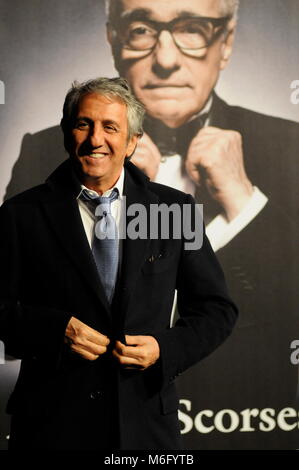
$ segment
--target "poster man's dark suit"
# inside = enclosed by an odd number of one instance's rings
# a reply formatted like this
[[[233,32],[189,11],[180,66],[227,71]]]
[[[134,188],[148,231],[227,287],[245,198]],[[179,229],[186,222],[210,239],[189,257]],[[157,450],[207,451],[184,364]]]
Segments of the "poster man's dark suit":
[[[299,125],[290,121],[269,117],[238,107],[229,106],[215,95],[209,117],[211,126],[238,131],[242,135],[245,166],[249,178],[269,199],[265,208],[229,243],[217,253],[226,274],[232,293],[241,311],[237,326],[229,340],[214,354],[198,365],[179,380],[180,397],[191,399],[193,408],[190,414],[194,416],[199,410],[208,409],[216,411],[229,408],[238,413],[246,408],[257,409],[274,408],[276,416],[281,409],[295,406],[298,381],[298,368],[290,362],[290,343],[299,337],[299,304],[297,292],[299,283],[298,262],[298,209],[299,193],[298,189],[299,173],[298,155],[299,149]],[[278,427],[270,432],[259,433],[259,417],[251,420],[256,432],[213,433],[202,436],[203,448],[238,448],[240,441],[243,448],[297,448],[299,438],[297,428],[291,432],[280,431]],[[179,140],[176,145],[182,151],[182,169],[191,139],[199,130],[195,119],[178,131]],[[156,121],[148,120],[145,127],[151,138],[163,148],[165,129]],[[212,210],[215,214],[221,212],[221,208],[206,198],[208,193],[204,192],[204,200],[208,205],[206,211]],[[199,189],[196,199],[203,203],[202,193]],[[194,442],[200,442],[196,437],[197,430],[193,429]],[[206,420],[206,426],[211,426],[211,420]]]
[[[264,209],[227,245],[217,253],[226,274],[232,293],[239,307],[240,314],[237,326],[228,341],[212,355],[179,380],[179,396],[191,399],[194,408],[192,415],[203,409],[212,409],[216,412],[222,409],[232,409],[238,413],[246,408],[257,409],[274,408],[276,417],[280,410],[286,407],[296,407],[296,393],[298,382],[298,368],[290,362],[290,343],[299,336],[299,304],[297,292],[299,283],[298,262],[298,174],[299,124],[262,115],[242,108],[229,106],[215,95],[210,117],[212,126],[239,131],[242,136],[245,166],[249,179],[270,199]],[[298,444],[298,430],[282,431],[277,427],[270,432],[259,432],[259,417],[252,419],[253,432],[214,433],[201,436],[204,448],[238,448],[241,442],[242,448],[296,448]],[[198,385],[190,387],[191,379],[194,385],[194,375]],[[194,442],[197,431],[193,430]],[[297,420],[291,419],[293,425]],[[206,425],[212,425],[209,420]]]
[[[111,448],[134,449],[180,449],[179,423],[177,417],[178,400],[175,387],[175,377],[215,349],[230,333],[236,318],[236,308],[228,296],[222,271],[205,236],[201,250],[186,251],[183,246],[184,240],[141,239],[124,241],[121,273],[111,307],[107,304],[83,226],[76,198],[79,189],[68,159],[45,183],[4,203],[0,212],[1,227],[0,262],[2,270],[0,328],[1,337],[5,342],[8,353],[22,359],[21,373],[8,405],[8,411],[13,414],[11,448],[28,447],[83,449]],[[123,370],[109,352],[94,362],[86,361],[71,353],[64,343],[64,331],[71,316],[75,316],[92,327],[113,339],[124,338],[124,334],[153,335],[159,342],[161,354],[159,361],[145,371]],[[138,201],[148,209],[150,204],[192,204],[192,198],[178,191],[150,182],[132,163],[126,162],[124,193],[127,198],[127,206]],[[169,328],[174,288],[178,288],[178,303],[181,317],[175,327]]]

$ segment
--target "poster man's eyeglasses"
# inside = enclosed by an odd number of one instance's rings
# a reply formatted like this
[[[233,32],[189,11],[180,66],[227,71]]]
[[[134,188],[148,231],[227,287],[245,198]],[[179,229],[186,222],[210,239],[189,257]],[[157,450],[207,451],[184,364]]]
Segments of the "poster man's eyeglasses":
[[[207,17],[192,17],[188,18],[177,18],[169,22],[160,22],[149,20],[122,20],[117,26],[113,24],[112,28],[114,35],[125,49],[133,51],[144,51],[145,54],[152,51],[155,47],[162,31],[169,31],[177,47],[185,54],[197,57],[201,57],[206,54],[206,49],[212,45],[220,35],[224,32],[230,17],[213,18]]]

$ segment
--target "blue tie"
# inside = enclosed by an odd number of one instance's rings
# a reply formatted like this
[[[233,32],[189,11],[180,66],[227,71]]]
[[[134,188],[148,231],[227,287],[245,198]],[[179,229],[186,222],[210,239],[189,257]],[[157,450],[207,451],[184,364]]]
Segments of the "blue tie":
[[[118,198],[118,191],[115,187],[109,197],[90,195],[87,190],[84,189],[81,193],[80,197],[84,200],[89,202],[92,206],[96,217],[92,247],[93,254],[99,275],[105,291],[109,304],[111,303],[114,292],[118,267],[118,239],[117,228],[115,220],[111,213],[111,202]]]

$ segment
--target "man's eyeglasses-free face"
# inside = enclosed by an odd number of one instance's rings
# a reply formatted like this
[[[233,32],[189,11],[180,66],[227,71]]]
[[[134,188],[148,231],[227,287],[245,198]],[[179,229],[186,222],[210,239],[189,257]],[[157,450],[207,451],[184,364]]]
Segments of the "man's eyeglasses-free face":
[[[192,17],[188,18],[176,18],[169,22],[159,22],[151,20],[124,20],[118,25],[112,27],[115,36],[120,42],[123,48],[134,51],[144,51],[146,54],[154,49],[158,41],[162,31],[169,31],[177,47],[185,54],[196,57],[200,57],[204,56],[208,47],[212,45],[217,38],[223,33],[231,17],[212,18],[208,17]]]

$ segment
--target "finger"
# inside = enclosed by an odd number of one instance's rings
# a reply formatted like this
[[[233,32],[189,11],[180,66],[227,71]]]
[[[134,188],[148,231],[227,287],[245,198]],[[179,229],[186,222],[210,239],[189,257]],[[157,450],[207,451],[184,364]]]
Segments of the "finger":
[[[119,342],[115,342],[115,349],[119,355],[126,357],[134,358],[139,360],[143,358],[143,346],[127,346]]]
[[[108,345],[110,341],[109,338],[98,331],[92,328],[87,325],[85,325],[76,331],[75,337],[84,338],[97,344],[102,345]]]
[[[139,169],[145,172],[147,172],[148,166],[148,160],[147,155],[143,155],[142,152],[139,154],[134,156],[131,160]]]
[[[104,336],[99,332],[90,327],[76,318],[72,317],[68,324],[66,329],[65,336],[72,341],[77,341],[80,337],[82,342],[86,338],[93,342],[99,344],[108,345],[110,341],[105,334]]]
[[[159,150],[157,146],[156,145],[147,134],[144,134],[142,138],[142,139],[139,140],[137,148],[137,156],[139,152],[139,150],[143,152],[143,154],[147,155],[150,154],[151,158],[152,159],[159,160],[161,159],[161,155]]]
[[[98,355],[94,355],[85,351],[81,353],[78,354],[84,359],[90,361],[94,361],[98,359],[99,357]]]
[[[131,161],[137,166],[137,164],[140,169],[145,169],[147,165],[147,163],[146,154],[145,156],[141,150],[140,152],[132,157]]]
[[[71,346],[72,348],[76,347],[77,348],[82,349],[92,354],[99,355],[103,354],[107,351],[107,347],[105,346],[99,345],[85,339],[82,341],[78,340],[73,341]]]
[[[92,329],[90,329],[90,330],[86,332],[86,339],[90,341],[99,345],[108,346],[110,342],[110,339],[105,335],[104,335],[97,331]]]
[[[141,143],[145,144],[147,146],[152,146],[156,147],[156,146],[153,141],[148,134],[144,132],[142,138],[138,141]]]
[[[161,157],[161,154],[158,148],[155,143],[151,140],[149,136],[146,136],[146,141],[147,148],[150,148],[155,159],[160,161]]]
[[[83,348],[75,345],[74,344],[71,348],[71,352],[78,355],[83,358],[88,360],[93,361],[99,358],[99,355],[91,353]]]
[[[146,337],[145,335],[125,335],[126,344],[129,345],[135,345],[135,346],[144,344],[147,342]]]
[[[217,127],[211,126],[207,126],[202,128],[199,133],[204,134],[217,134],[221,132],[224,132],[224,130]]]
[[[88,342],[82,346],[89,352],[93,354],[100,355],[104,354],[107,350],[107,347],[105,346],[99,345],[92,342]]]
[[[113,355],[121,365],[125,367],[127,366],[144,367],[144,365],[140,360],[135,358],[129,357],[124,356],[118,353],[116,349],[115,348],[112,352]]]
[[[201,177],[199,169],[199,165],[195,165],[191,160],[186,160],[185,167],[188,174],[191,179],[198,185],[200,185],[201,181]]]
[[[126,369],[137,370],[145,370],[146,368],[146,366],[142,367],[144,366],[136,365],[127,365],[122,367]]]

